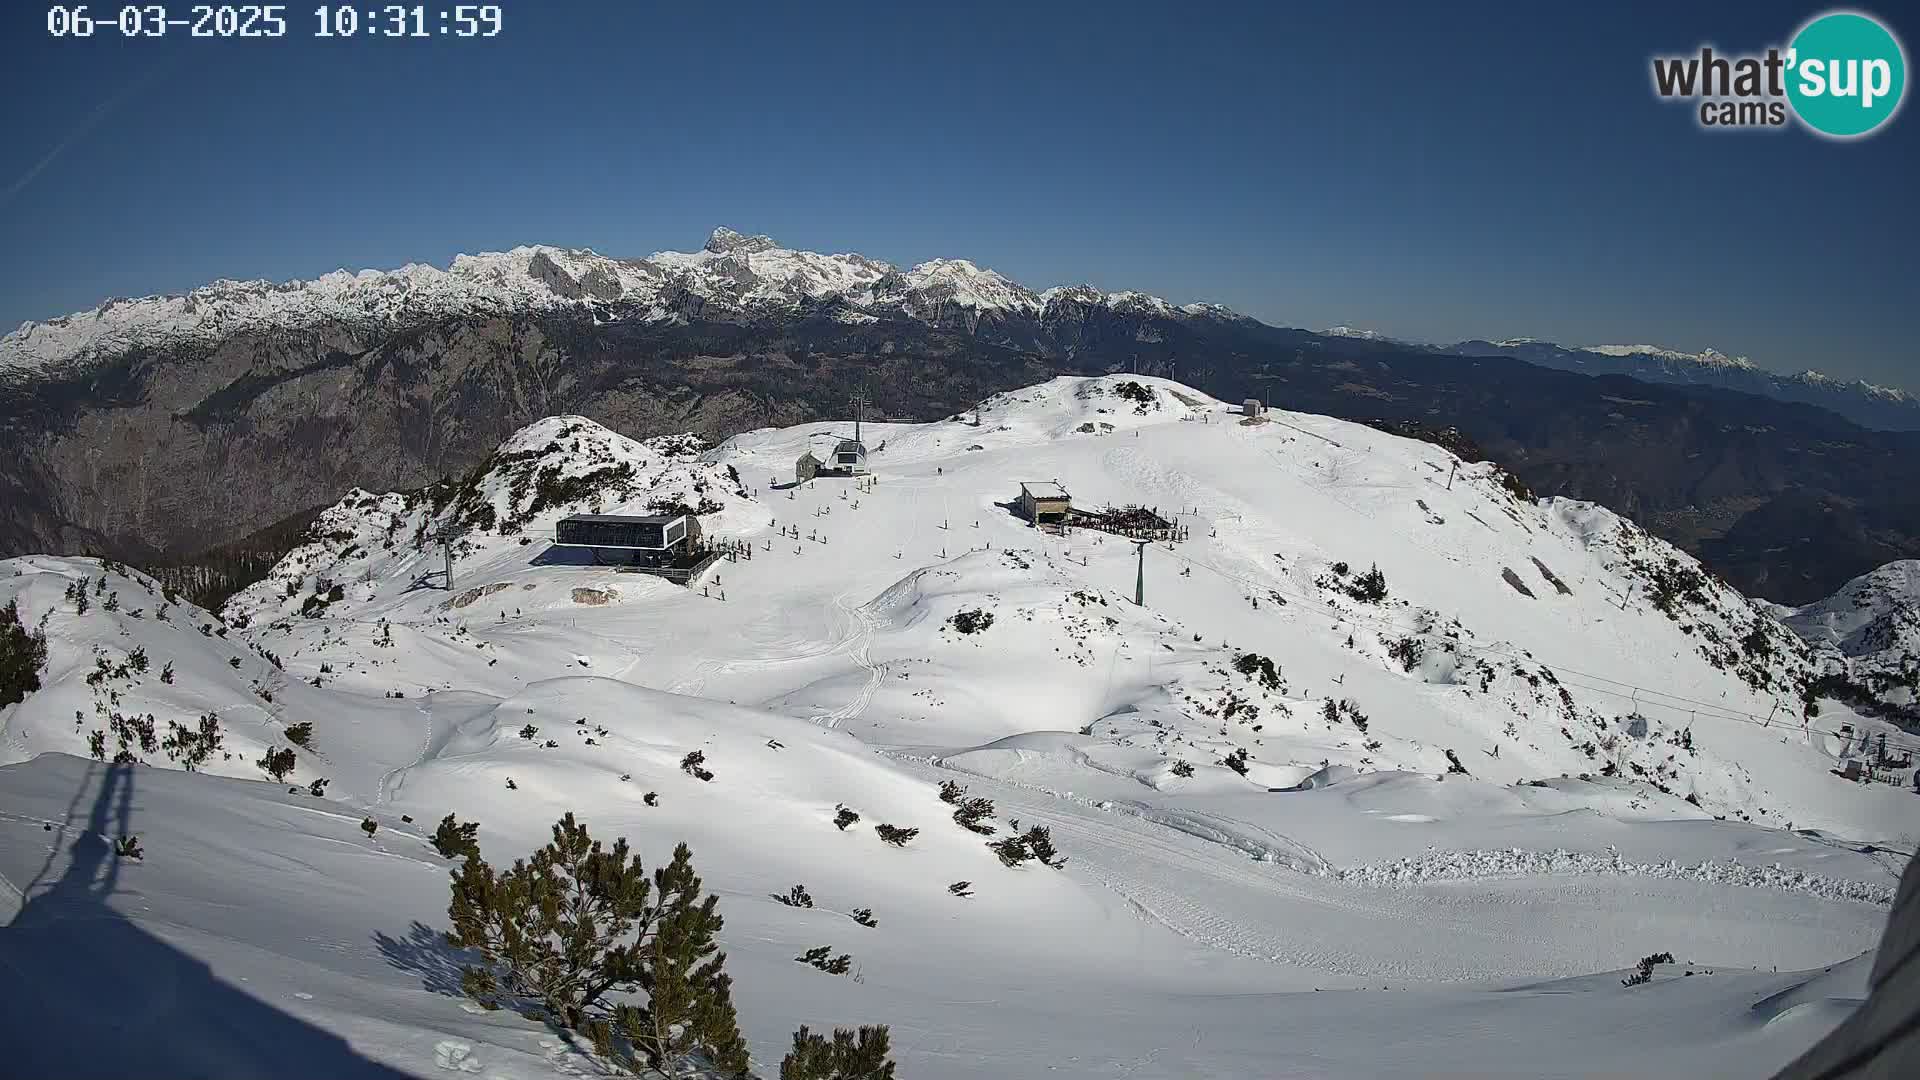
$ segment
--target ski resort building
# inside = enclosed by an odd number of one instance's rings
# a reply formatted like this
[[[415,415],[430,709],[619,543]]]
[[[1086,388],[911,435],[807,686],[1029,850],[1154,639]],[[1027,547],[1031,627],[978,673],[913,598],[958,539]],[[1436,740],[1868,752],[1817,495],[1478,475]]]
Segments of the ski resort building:
[[[1016,505],[1021,515],[1034,524],[1058,524],[1066,522],[1072,513],[1071,497],[1064,487],[1057,481],[1037,481],[1033,482],[1022,482]]]
[[[1245,399],[1243,403],[1243,410],[1245,417],[1256,418],[1262,415],[1265,411],[1262,402],[1258,399]]]
[[[833,455],[835,469],[843,474],[850,475],[861,475],[867,472],[867,449],[859,439],[842,439],[836,446]]]
[[[690,514],[636,515],[571,515],[556,522],[555,545],[591,549],[598,560],[605,553],[625,553],[627,560],[637,563],[656,563],[689,554],[699,546],[700,534],[697,518]]]
[[[709,544],[696,514],[682,512],[651,515],[571,515],[555,523],[555,546],[588,549],[595,563],[618,566],[623,570],[648,574],[691,586],[720,557],[737,553],[738,544]]]
[[[795,483],[804,483],[815,478],[821,470],[824,463],[810,451],[802,454],[795,464]]]

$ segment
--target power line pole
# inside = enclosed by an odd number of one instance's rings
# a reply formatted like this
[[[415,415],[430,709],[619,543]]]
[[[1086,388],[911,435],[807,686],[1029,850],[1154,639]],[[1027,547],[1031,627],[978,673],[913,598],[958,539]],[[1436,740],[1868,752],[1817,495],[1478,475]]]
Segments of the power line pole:
[[[1144,606],[1144,552],[1150,541],[1134,540],[1137,556],[1136,591],[1135,602],[1137,606]]]

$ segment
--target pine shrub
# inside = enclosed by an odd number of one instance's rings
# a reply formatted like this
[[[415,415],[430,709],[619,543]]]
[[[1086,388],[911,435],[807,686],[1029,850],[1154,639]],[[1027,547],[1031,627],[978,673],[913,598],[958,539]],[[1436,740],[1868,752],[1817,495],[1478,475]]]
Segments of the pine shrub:
[[[942,782],[939,791],[940,800],[951,805],[958,805],[965,797],[966,789],[956,781],[950,779]]]
[[[169,733],[159,746],[171,760],[179,761],[185,770],[191,772],[207,762],[223,746],[223,736],[216,713],[208,712],[200,716],[197,728],[190,729],[173,720],[169,720]]]
[[[370,837],[374,836],[378,828],[378,823],[373,819],[369,817],[363,819],[360,825],[361,829]]]
[[[139,860],[143,859],[144,852],[139,843],[137,836],[128,835],[120,838],[115,844],[114,852],[117,856]]]
[[[255,763],[277,781],[284,781],[296,766],[296,754],[291,748],[269,748],[263,757]]]
[[[801,956],[794,958],[798,962],[802,962],[829,974],[842,975],[850,971],[852,962],[849,954],[831,955],[831,945],[808,949]]]
[[[948,888],[949,892],[956,896],[964,898],[971,897],[973,894],[971,890],[971,882],[967,880],[961,880],[950,884]]]
[[[837,828],[843,831],[860,820],[860,815],[841,804],[836,804],[836,814],[833,820]]]
[[[1244,777],[1248,772],[1248,764],[1249,758],[1248,751],[1243,747],[1236,749],[1224,757],[1221,763]]]
[[[704,768],[705,756],[703,751],[695,750],[685,755],[680,764],[682,771],[703,781],[713,781],[714,773]]]
[[[1033,855],[1022,837],[1015,835],[987,844],[1005,866],[1016,867],[1032,859]]]
[[[804,1025],[793,1034],[793,1048],[782,1061],[779,1080],[894,1080],[896,1066],[889,1056],[889,1035],[886,1026],[862,1026],[858,1031],[836,1028],[831,1040],[812,1032]]]
[[[302,748],[309,748],[313,730],[313,723],[304,721],[287,727],[284,731],[285,736],[289,742]]]
[[[443,858],[452,859],[463,856],[471,858],[480,857],[477,841],[478,822],[460,823],[453,814],[449,813],[440,822],[431,840],[432,845]]]
[[[1051,840],[1050,829],[1045,826],[1035,825],[1028,828],[1022,837],[1028,849],[1037,860],[1053,869],[1061,869],[1066,861],[1065,857],[1059,855]]]
[[[885,842],[897,847],[903,847],[915,837],[919,831],[916,827],[903,828],[883,823],[875,826],[876,833]]]
[[[1643,957],[1638,963],[1636,971],[1626,979],[1622,980],[1622,985],[1629,988],[1649,983],[1652,979],[1652,970],[1655,965],[1674,963],[1674,956],[1669,952],[1660,952]]]
[[[27,695],[41,688],[40,674],[47,662],[47,642],[43,631],[28,632],[19,621],[16,601],[9,601],[0,611],[0,708],[23,701]],[[85,594],[83,589],[79,594],[84,601]]]
[[[1171,767],[1172,775],[1177,777],[1188,778],[1194,776],[1194,767],[1188,762],[1184,760],[1176,760]]]
[[[873,916],[871,908],[856,908],[851,914],[851,918],[860,925],[871,928],[877,926],[877,921]]]
[[[973,797],[962,800],[952,815],[955,822],[972,832],[984,835],[991,835],[995,830],[994,826],[985,822],[994,813],[993,800],[981,797]]]
[[[463,970],[462,989],[487,1008],[514,1003],[542,1012],[553,1022],[589,1037],[597,1052],[628,1071],[672,1071],[698,1054],[727,1075],[745,1076],[749,1061],[716,937],[723,926],[715,895],[704,893],[685,843],[678,845],[668,865],[655,868],[650,882],[624,837],[605,850],[570,813],[554,825],[552,842],[500,873],[480,858],[468,858],[452,876],[450,945],[478,950],[483,961]],[[645,994],[645,1004],[607,1002],[607,994]]]
[[[812,908],[814,904],[812,897],[803,884],[796,884],[785,894],[770,894],[777,901],[788,906],[804,908]]]

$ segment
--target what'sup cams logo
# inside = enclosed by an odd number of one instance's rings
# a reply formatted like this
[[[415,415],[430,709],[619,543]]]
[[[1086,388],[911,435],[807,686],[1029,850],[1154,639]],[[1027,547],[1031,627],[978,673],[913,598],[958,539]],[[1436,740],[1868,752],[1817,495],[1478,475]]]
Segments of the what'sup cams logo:
[[[1697,124],[1710,130],[1784,128],[1792,117],[1817,135],[1841,140],[1862,137],[1882,129],[1898,111],[1904,96],[1907,63],[1903,47],[1885,23],[1856,11],[1828,11],[1804,23],[1785,48],[1771,47],[1757,55],[1723,55],[1704,45],[1697,54],[1654,57],[1651,62],[1653,87],[1660,99],[1695,102]]]

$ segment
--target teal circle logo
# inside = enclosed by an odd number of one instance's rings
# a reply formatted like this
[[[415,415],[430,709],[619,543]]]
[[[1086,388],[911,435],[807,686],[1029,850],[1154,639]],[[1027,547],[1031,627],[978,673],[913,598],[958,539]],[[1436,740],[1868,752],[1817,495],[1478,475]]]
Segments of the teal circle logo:
[[[1876,19],[1856,12],[1833,12],[1818,16],[1801,28],[1790,44],[1788,55],[1787,97],[1800,120],[1816,132],[1833,138],[1850,138],[1865,135],[1880,127],[1896,113],[1904,96],[1906,60],[1903,49],[1892,33]]]

